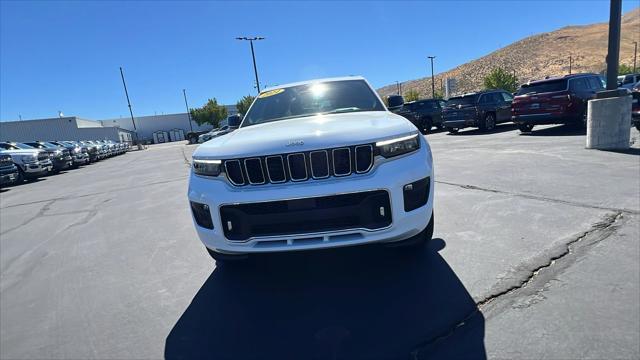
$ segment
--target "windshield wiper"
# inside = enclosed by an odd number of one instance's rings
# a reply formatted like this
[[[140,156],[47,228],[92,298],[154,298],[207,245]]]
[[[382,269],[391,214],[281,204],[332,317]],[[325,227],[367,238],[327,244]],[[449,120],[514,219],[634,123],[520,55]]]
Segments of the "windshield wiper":
[[[323,114],[333,114],[340,113],[351,112],[360,111],[361,109],[357,107],[344,107],[346,108],[342,108],[334,109],[334,110],[322,113]]]

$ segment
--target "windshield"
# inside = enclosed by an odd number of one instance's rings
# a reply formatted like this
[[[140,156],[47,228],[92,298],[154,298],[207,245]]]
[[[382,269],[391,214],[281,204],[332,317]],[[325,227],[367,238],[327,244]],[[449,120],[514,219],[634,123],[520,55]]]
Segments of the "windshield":
[[[242,124],[243,127],[261,123],[291,118],[334,113],[371,111],[385,111],[384,107],[375,94],[363,80],[345,80],[301,85],[267,91],[260,94],[251,107]]]
[[[519,90],[518,89],[517,95],[534,94],[539,93],[554,92],[567,90],[567,79],[560,79],[558,80],[548,81],[537,83],[527,84],[523,84]]]
[[[14,143],[14,146],[20,149],[34,149],[34,147],[24,144],[20,143],[16,143],[15,145]]]
[[[460,105],[464,106],[467,105],[475,105],[477,97],[477,95],[466,95],[468,96],[456,97],[450,98],[447,102],[447,107],[454,107]]]

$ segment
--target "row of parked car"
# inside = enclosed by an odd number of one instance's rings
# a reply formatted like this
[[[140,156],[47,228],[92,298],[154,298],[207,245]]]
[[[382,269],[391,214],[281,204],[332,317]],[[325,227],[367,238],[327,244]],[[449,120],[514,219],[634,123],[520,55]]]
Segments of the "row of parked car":
[[[0,142],[0,185],[17,184],[40,177],[88,164],[127,152],[131,146],[127,143],[121,143],[110,140],[90,140],[86,141],[37,141],[20,143],[16,142]]]
[[[437,99],[427,99],[405,103],[401,95],[390,95],[387,100],[390,110],[409,119],[424,135],[435,128],[448,130],[452,134],[464,128],[473,127],[488,131],[493,129],[499,123],[512,122],[516,124],[521,132],[530,132],[535,125],[548,124],[574,124],[581,127],[586,127],[588,101],[595,98],[596,92],[606,89],[601,75],[585,73],[548,78],[523,84],[515,94],[500,89],[481,91],[452,97],[447,100]],[[640,132],[640,83],[636,82],[634,86],[621,86],[630,90],[632,97],[632,116],[634,125]],[[625,75],[622,85],[626,85],[629,75]],[[640,80],[638,75],[630,75],[636,80]]]

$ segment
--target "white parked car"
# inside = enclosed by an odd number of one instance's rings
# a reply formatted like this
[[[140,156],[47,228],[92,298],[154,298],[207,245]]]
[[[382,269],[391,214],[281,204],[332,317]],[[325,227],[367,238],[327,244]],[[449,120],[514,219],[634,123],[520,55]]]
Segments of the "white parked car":
[[[347,77],[300,82],[265,90],[257,97],[244,118],[238,130],[200,145],[193,154],[188,196],[197,233],[213,258],[219,260],[241,258],[250,253],[317,249],[380,242],[398,246],[415,246],[431,240],[433,232],[433,193],[434,185],[432,155],[427,141],[408,120],[387,110],[377,94],[362,77]]]

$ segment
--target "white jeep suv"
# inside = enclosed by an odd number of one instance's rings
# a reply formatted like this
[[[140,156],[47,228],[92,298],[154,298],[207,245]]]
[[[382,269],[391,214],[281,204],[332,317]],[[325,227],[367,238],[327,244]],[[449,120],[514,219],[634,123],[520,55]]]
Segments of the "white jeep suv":
[[[397,245],[420,245],[431,239],[433,231],[433,167],[431,151],[426,140],[408,120],[387,110],[377,94],[362,77],[346,77],[299,82],[265,90],[253,102],[238,130],[200,145],[193,154],[188,196],[197,233],[213,258],[219,261],[241,257],[250,253],[316,249],[381,242]]]

